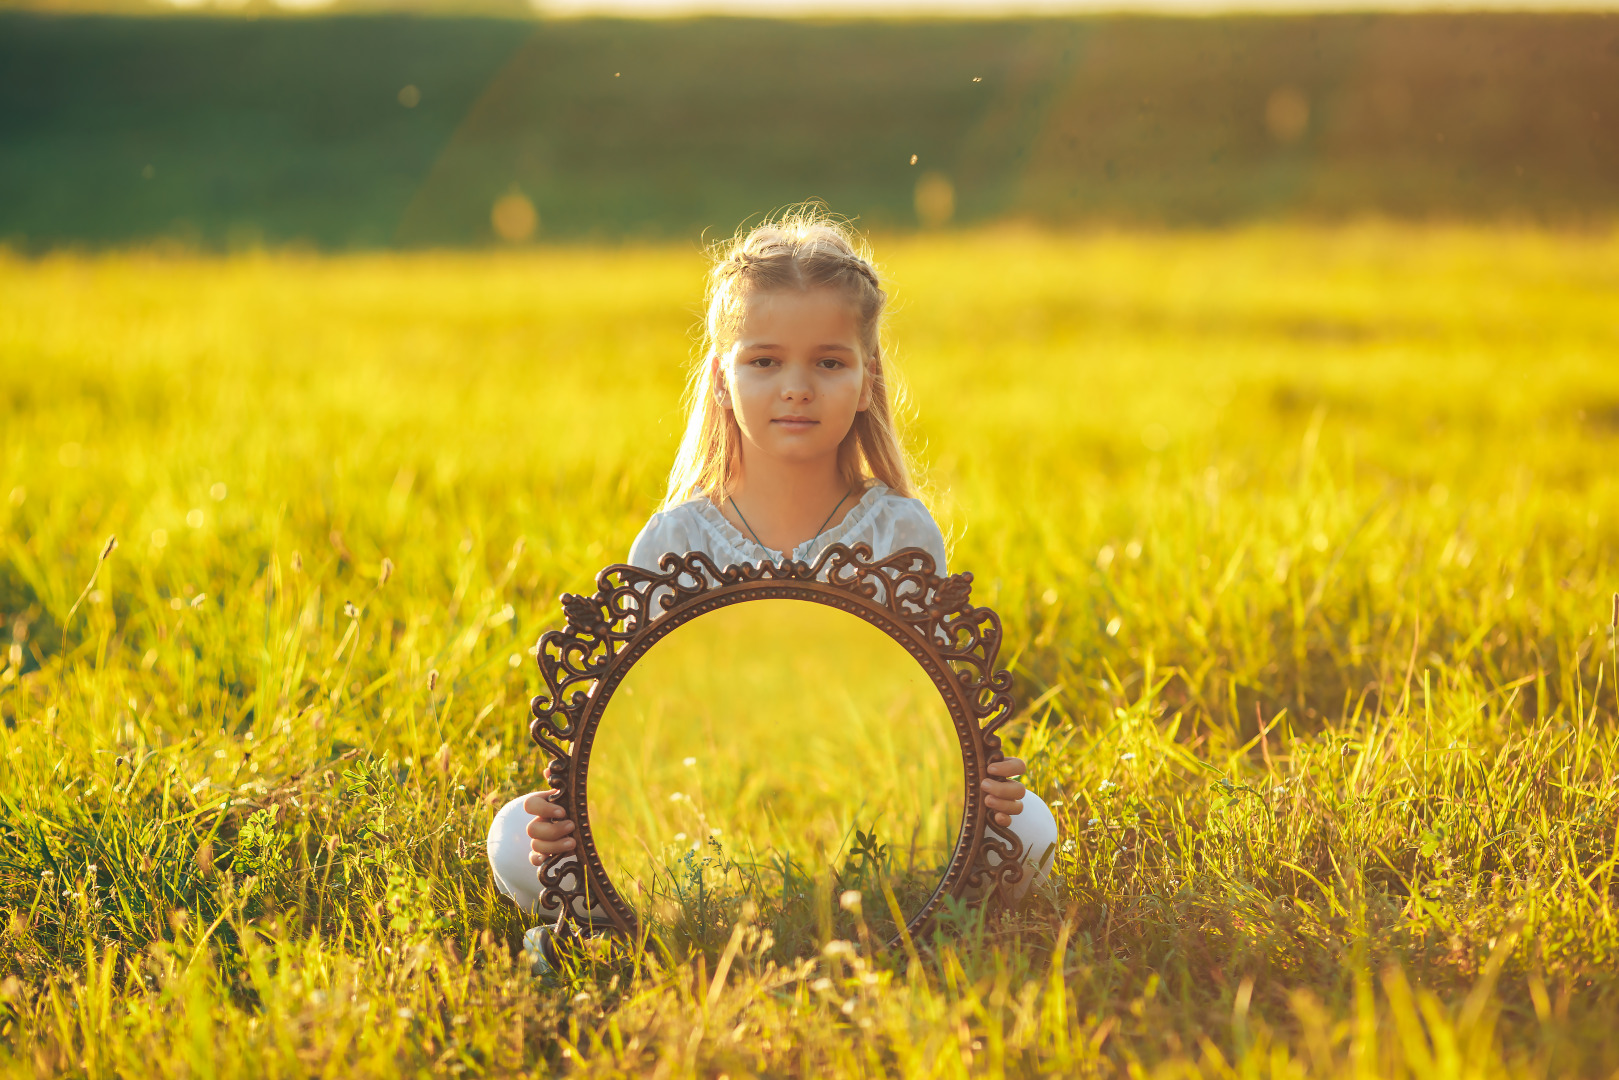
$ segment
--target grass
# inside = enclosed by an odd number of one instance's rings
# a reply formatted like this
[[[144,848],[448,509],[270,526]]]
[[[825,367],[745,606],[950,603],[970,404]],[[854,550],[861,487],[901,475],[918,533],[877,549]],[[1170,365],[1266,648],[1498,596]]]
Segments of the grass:
[[[1619,534],[1618,237],[1368,224],[1201,233],[981,234],[879,242],[897,291],[892,353],[914,393],[913,435],[955,563],[1002,614],[1025,712],[1016,740],[1064,828],[1055,892],[1004,920],[951,909],[935,937],[888,956],[845,938],[798,962],[776,962],[759,925],[738,921],[720,953],[685,961],[598,948],[549,986],[529,977],[514,949],[524,922],[492,889],[479,844],[492,807],[533,785],[540,765],[525,745],[526,647],[558,618],[555,597],[621,556],[656,499],[672,450],[701,264],[690,250],[656,247],[397,257],[70,255],[0,261],[0,604],[5,616],[0,842],[0,1070],[12,1075],[664,1075],[1613,1076],[1619,1068],[1618,780],[1612,605]]]
[[[682,956],[694,947],[717,959],[743,906],[753,904],[755,920],[771,933],[773,958],[785,963],[831,939],[858,937],[856,918],[834,900],[852,888],[874,898],[867,929],[882,943],[899,933],[880,891],[885,878],[906,921],[929,900],[955,848],[963,807],[964,774],[953,724],[942,698],[921,666],[883,632],[836,609],[792,601],[764,601],[717,610],[677,630],[639,661],[614,695],[591,748],[592,828],[609,873],[635,908],[652,916],[651,931]]]

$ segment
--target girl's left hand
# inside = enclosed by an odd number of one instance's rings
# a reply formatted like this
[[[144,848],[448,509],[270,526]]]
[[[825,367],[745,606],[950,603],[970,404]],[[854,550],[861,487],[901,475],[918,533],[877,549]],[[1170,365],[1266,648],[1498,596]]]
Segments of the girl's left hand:
[[[985,806],[994,813],[996,822],[1003,826],[1011,825],[1011,816],[1022,812],[1022,800],[1027,791],[1023,784],[1012,778],[1021,775],[1026,769],[1025,761],[1014,758],[1006,758],[987,767],[991,777],[981,782]],[[1006,779],[992,779],[997,777]]]

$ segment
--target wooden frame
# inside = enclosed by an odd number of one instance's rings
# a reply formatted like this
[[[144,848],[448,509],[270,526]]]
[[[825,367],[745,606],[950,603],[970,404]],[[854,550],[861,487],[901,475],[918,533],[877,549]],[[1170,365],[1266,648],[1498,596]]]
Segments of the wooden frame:
[[[851,613],[890,635],[925,669],[945,701],[960,744],[965,782],[964,817],[952,860],[933,895],[905,928],[913,936],[922,934],[944,899],[971,891],[989,896],[1022,878],[1022,844],[1009,827],[998,825],[984,805],[981,786],[989,765],[1004,758],[996,731],[1016,713],[1011,676],[996,666],[1002,633],[996,612],[970,605],[971,574],[937,576],[931,555],[919,548],[906,548],[875,562],[867,544],[826,548],[813,564],[795,560],[717,567],[705,553],[665,554],[654,571],[619,563],[599,572],[594,596],[562,595],[566,627],[542,635],[536,653],[546,691],[532,699],[530,734],[550,756],[550,786],[575,825],[576,851],[546,858],[539,869],[541,912],[557,914],[559,931],[565,922],[602,923],[631,937],[638,932],[638,916],[609,879],[595,844],[588,797],[591,748],[608,703],[632,666],[670,631],[720,607],[762,599],[793,599],[826,605]]]

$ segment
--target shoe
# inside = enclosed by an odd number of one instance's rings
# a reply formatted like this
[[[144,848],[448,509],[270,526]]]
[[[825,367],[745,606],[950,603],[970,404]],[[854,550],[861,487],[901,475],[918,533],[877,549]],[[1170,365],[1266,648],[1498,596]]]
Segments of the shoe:
[[[523,959],[530,964],[531,974],[536,977],[546,978],[555,976],[555,971],[548,957],[549,946],[554,930],[549,924],[529,929],[523,937],[522,954]]]

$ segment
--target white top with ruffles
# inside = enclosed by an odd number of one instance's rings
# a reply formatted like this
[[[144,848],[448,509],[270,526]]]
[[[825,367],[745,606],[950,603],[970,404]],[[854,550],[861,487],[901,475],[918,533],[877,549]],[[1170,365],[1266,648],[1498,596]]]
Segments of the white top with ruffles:
[[[835,543],[869,545],[875,559],[882,559],[900,549],[919,546],[933,556],[936,574],[945,575],[946,555],[943,535],[921,500],[899,496],[880,483],[871,484],[841,522],[797,546],[789,557],[812,564],[825,548]],[[658,560],[666,553],[704,552],[721,568],[735,564],[783,561],[784,553],[763,546],[736,528],[708,499],[699,497],[653,515],[633,542],[628,563],[645,569],[658,570]]]

